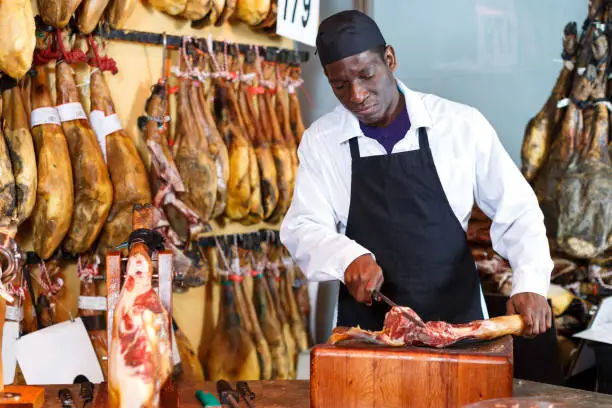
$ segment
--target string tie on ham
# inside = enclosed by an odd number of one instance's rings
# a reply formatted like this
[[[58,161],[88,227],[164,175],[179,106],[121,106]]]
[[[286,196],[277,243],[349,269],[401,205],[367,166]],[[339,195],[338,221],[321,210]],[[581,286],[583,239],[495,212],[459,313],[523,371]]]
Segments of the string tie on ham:
[[[103,72],[107,71],[112,73],[114,76],[118,71],[116,61],[108,56],[100,57],[98,51],[97,46],[91,34],[90,33],[87,39],[89,49],[93,52],[95,58],[89,60],[89,65],[97,68]]]
[[[80,50],[67,51],[63,42],[62,38],[61,29],[57,29],[57,44],[59,49],[60,55],[66,63],[70,64],[74,64],[80,62],[87,62],[88,58],[84,52]]]

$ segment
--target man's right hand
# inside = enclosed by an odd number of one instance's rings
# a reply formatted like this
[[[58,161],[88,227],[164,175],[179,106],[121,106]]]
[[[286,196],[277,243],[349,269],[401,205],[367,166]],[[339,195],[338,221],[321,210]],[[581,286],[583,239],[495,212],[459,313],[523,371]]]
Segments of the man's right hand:
[[[344,282],[350,294],[359,302],[371,305],[372,301],[372,290],[379,290],[384,280],[381,268],[370,254],[365,254],[356,258],[346,269],[344,277]]]

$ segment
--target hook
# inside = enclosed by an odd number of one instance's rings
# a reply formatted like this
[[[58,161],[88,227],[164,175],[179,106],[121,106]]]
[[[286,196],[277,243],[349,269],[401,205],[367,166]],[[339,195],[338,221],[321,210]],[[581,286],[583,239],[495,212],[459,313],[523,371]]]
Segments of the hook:
[[[164,80],[166,77],[166,69],[167,49],[167,38],[165,30],[162,34],[162,74],[161,76]]]

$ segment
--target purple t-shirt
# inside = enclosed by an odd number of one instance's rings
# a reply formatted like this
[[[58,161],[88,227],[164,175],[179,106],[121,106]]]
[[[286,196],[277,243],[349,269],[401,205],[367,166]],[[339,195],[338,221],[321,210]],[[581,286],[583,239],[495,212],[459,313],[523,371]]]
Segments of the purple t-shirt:
[[[386,127],[378,127],[366,125],[360,122],[360,128],[365,136],[376,140],[384,147],[388,154],[391,153],[396,143],[404,137],[410,128],[411,123],[406,109],[402,109],[399,115]]]

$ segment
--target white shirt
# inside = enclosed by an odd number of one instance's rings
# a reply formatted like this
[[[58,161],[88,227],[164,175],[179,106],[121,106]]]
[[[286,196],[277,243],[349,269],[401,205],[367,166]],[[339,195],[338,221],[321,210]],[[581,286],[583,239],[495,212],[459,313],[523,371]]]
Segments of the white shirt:
[[[547,296],[553,266],[541,211],[534,192],[500,142],[494,129],[479,111],[472,107],[447,100],[431,94],[424,94],[410,90],[398,79],[398,84],[404,95],[411,126],[406,135],[393,148],[393,153],[419,149],[417,128],[425,127],[437,172],[454,214],[466,231],[474,201],[492,221],[491,237],[494,250],[509,261],[513,271],[513,286],[511,295],[523,292],[531,292]],[[348,217],[351,186],[351,159],[348,139],[358,136],[361,157],[386,154],[384,147],[375,140],[364,136],[356,117],[340,104],[331,112],[318,119],[305,131],[298,149],[299,165],[292,203],[281,225],[280,238],[308,279],[312,281],[338,280],[344,283],[344,271],[356,257],[372,252],[344,235]]]

